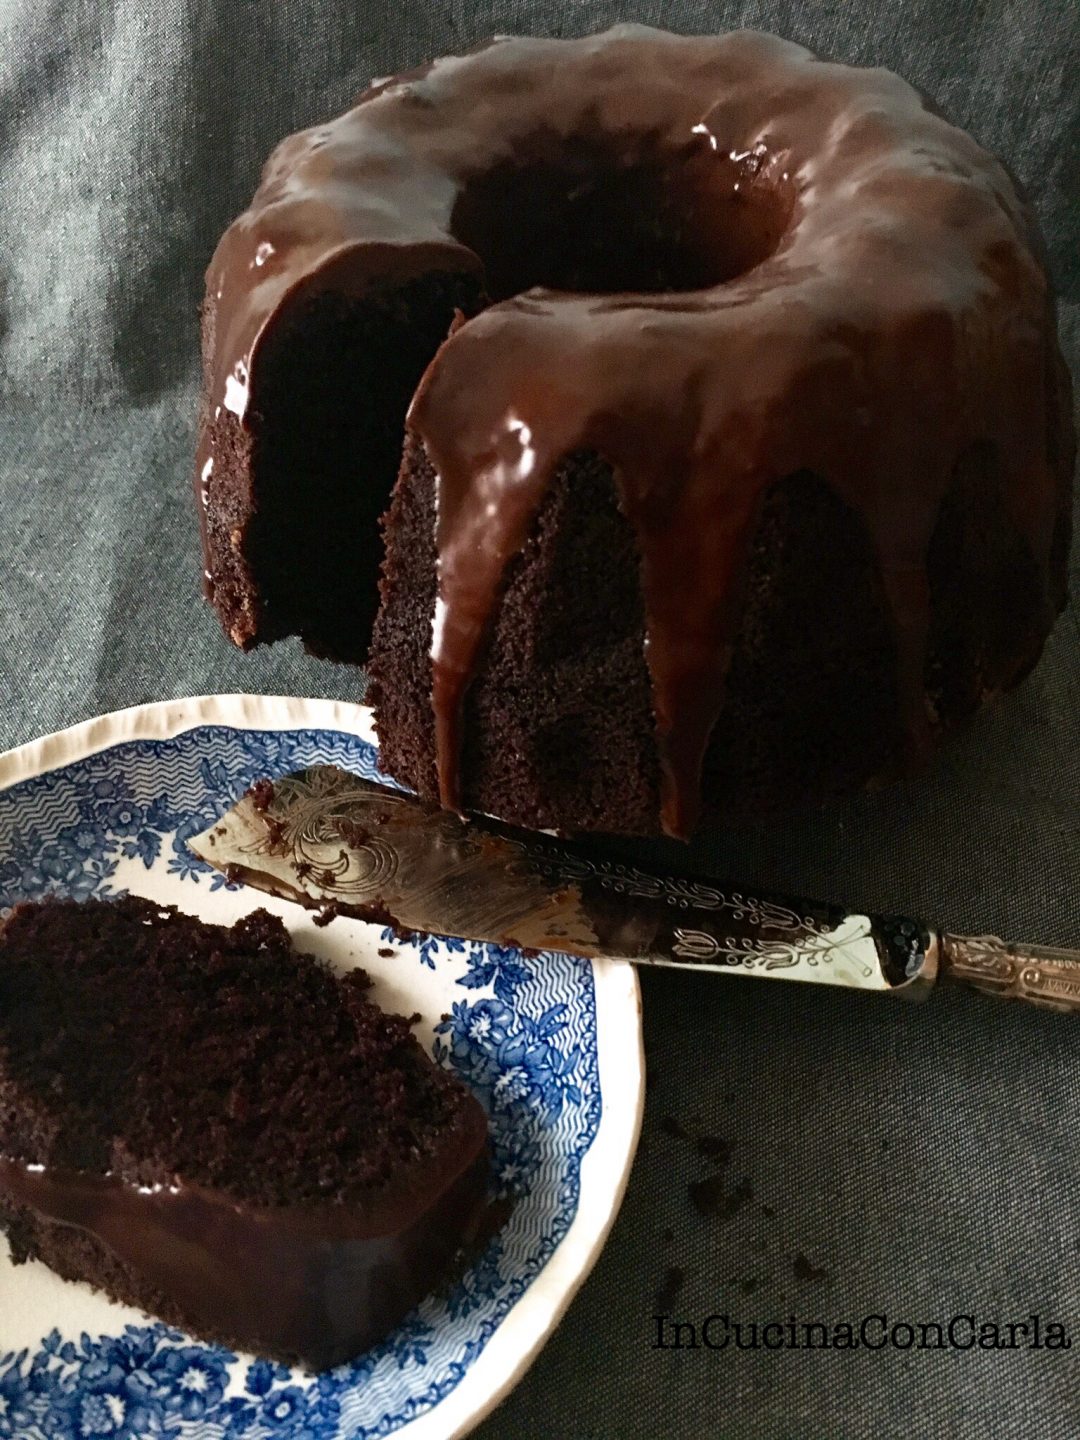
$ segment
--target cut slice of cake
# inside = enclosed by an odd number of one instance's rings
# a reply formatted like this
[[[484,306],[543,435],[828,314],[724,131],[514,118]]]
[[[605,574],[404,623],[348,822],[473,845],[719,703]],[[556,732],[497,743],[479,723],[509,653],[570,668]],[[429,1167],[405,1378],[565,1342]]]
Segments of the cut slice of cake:
[[[52,900],[18,905],[0,928],[0,1219],[16,1263],[36,1257],[67,1279],[82,1280],[201,1337],[315,1368],[345,1362],[381,1338],[445,1278],[457,1254],[479,1234],[487,1206],[487,1121],[477,1099],[451,1074],[436,1066],[412,1034],[410,1020],[383,1012],[365,994],[370,982],[360,970],[339,979],[319,960],[295,952],[282,921],[260,909],[226,929],[133,896],[113,902]]]

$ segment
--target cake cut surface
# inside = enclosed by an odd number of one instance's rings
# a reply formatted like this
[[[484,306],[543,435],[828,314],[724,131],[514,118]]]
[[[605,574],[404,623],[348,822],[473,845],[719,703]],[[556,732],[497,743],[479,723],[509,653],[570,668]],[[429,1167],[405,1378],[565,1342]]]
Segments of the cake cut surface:
[[[382,766],[422,795],[528,826],[688,835],[703,811],[763,811],[820,799],[919,768],[935,742],[1030,670],[1066,597],[1074,451],[1070,383],[1057,346],[1054,306],[1034,215],[1004,167],[895,74],[825,62],[798,45],[754,32],[688,38],[629,24],[578,40],[504,39],[375,85],[343,117],[286,139],[271,156],[251,206],[225,233],[209,268],[203,320],[205,393],[196,474],[209,593],[233,641],[244,646],[296,632],[317,652],[369,663]],[[385,511],[379,602],[371,590],[379,546],[363,516]]]
[[[444,1279],[457,1254],[477,1236],[487,1204],[487,1120],[473,1095],[423,1051],[405,1018],[384,1013],[368,997],[362,971],[338,978],[317,960],[295,953],[283,924],[262,910],[227,929],[130,897],[117,900],[19,904],[0,928],[0,1219],[16,1261],[38,1257],[68,1279],[81,1279],[202,1337],[318,1368],[348,1360],[382,1337]]]

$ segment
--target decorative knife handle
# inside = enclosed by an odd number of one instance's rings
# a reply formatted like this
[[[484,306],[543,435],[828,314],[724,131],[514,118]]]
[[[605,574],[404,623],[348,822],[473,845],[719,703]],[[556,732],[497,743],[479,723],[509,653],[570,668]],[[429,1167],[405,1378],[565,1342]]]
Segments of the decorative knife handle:
[[[939,936],[940,969],[942,978],[961,983],[998,998],[1018,1000],[1065,1013],[1080,1014],[1080,951],[1056,947],[1006,942],[995,936],[960,936],[944,933]]]
[[[932,982],[933,937],[925,927],[908,917],[857,913],[838,905],[749,891],[740,886],[728,887],[704,877],[651,873],[629,864],[588,858],[560,843],[540,838],[528,844],[529,865],[552,887],[573,885],[602,953],[643,964],[702,969],[849,986],[856,989],[885,991],[921,999]]]

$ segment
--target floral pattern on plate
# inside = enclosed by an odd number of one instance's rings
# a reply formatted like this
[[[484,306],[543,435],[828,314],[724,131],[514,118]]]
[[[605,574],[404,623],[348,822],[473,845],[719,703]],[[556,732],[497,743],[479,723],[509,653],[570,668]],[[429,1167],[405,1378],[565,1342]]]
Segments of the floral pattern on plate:
[[[490,1115],[497,1185],[516,1198],[510,1221],[484,1254],[445,1296],[426,1300],[386,1341],[351,1364],[315,1378],[196,1343],[159,1323],[115,1325],[115,1333],[67,1334],[60,1315],[35,1346],[5,1350],[3,1307],[0,1303],[0,1435],[35,1440],[124,1440],[161,1435],[252,1440],[270,1436],[312,1440],[389,1435],[435,1406],[460,1383],[515,1304],[535,1281],[568,1229],[578,1208],[581,1164],[596,1136],[601,1113],[593,971],[588,963],[557,953],[525,958],[515,949],[416,935],[409,943],[394,939],[397,980],[427,1017],[434,1056],[472,1086]],[[259,730],[202,725],[166,739],[134,739],[14,784],[0,794],[0,915],[19,899],[49,894],[115,896],[131,890],[221,919],[270,901],[241,893],[188,851],[185,841],[218,818],[253,780],[316,764],[338,764],[375,779],[375,749],[362,738],[332,729]],[[388,937],[350,920],[340,934],[368,933],[361,961],[380,979],[376,952]],[[0,1245],[0,1298],[11,1267]]]

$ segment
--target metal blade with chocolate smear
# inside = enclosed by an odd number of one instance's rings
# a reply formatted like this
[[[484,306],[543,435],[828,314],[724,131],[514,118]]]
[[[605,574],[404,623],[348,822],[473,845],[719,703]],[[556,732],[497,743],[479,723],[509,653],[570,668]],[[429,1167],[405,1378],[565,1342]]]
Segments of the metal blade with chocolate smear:
[[[188,843],[195,854],[233,879],[312,908],[381,923],[399,931],[432,933],[538,951],[547,949],[643,964],[821,983],[912,997],[927,995],[939,976],[964,982],[987,993],[1080,1013],[1080,952],[1006,943],[992,936],[959,937],[905,917],[854,913],[838,905],[757,894],[708,879],[656,872],[586,854],[571,844],[476,817],[467,820],[408,794],[329,766],[317,766],[253,786],[221,819]]]

